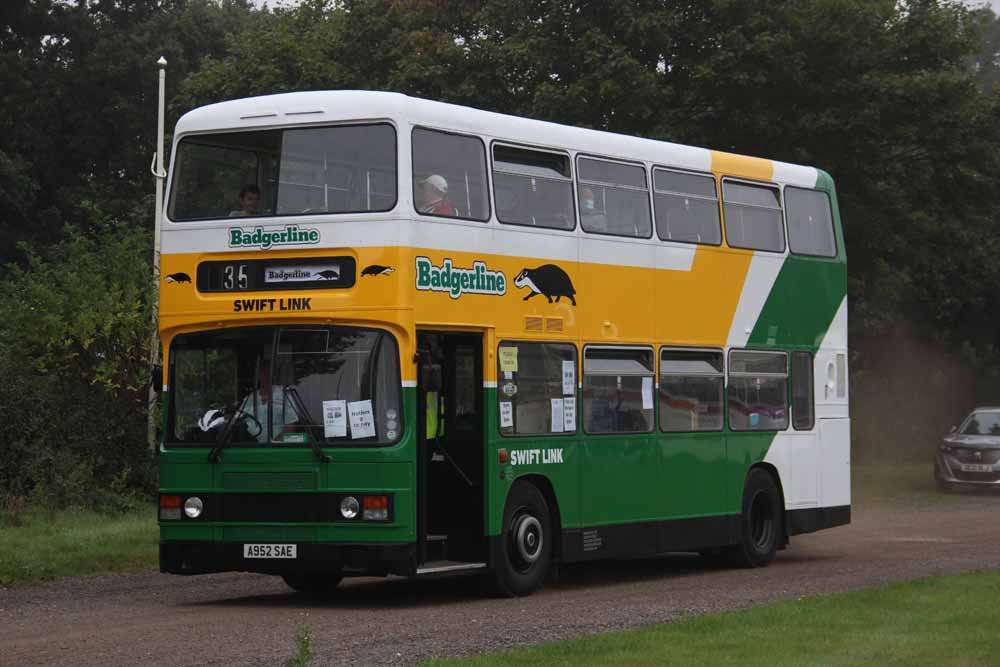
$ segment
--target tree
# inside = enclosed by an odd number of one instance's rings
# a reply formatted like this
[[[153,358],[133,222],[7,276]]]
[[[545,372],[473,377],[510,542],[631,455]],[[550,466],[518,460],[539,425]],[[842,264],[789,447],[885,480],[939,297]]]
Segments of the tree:
[[[140,2],[129,0],[76,0],[72,2],[15,0],[4,4],[6,30],[0,31],[0,88],[5,92],[0,108],[0,196],[0,226],[0,264],[16,256],[16,244],[23,239],[47,245],[58,240],[66,223],[85,229],[89,221],[88,208],[98,202],[106,216],[123,221],[153,187],[149,167],[156,131],[156,60],[161,54],[168,58],[170,89],[197,67],[202,57],[223,50],[227,32],[241,30],[256,14],[245,0],[164,0]]]
[[[98,231],[91,237],[68,227],[65,240],[42,252],[26,246],[27,268],[15,266],[0,284],[0,420],[5,426],[5,459],[0,471],[0,494],[29,495],[52,504],[94,504],[104,488],[151,488],[151,455],[145,444],[146,391],[149,379],[150,267],[149,236],[141,227],[109,224],[96,209],[91,211],[90,226]]]

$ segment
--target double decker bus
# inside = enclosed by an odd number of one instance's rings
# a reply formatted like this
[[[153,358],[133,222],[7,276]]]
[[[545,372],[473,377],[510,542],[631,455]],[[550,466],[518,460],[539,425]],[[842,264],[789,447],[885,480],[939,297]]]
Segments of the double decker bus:
[[[847,368],[846,261],[834,185],[829,175],[815,168],[532,120],[382,92],[337,91],[282,94],[219,103],[190,111],[176,125],[163,223],[159,328],[165,356],[159,511],[161,571],[179,574],[243,571],[280,575],[296,591],[329,592],[345,577],[480,570],[505,594],[527,594],[539,586],[554,563],[691,551],[744,566],[766,566],[794,535],[850,522],[850,455]]]

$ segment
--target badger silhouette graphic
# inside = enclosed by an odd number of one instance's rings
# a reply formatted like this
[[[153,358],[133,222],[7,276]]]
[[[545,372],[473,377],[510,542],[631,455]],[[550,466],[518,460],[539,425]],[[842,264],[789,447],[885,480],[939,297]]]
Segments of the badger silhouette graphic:
[[[546,264],[532,269],[524,268],[513,281],[517,288],[530,288],[530,293],[524,297],[525,301],[539,294],[545,296],[550,304],[554,296],[557,304],[563,296],[570,299],[573,305],[576,306],[575,295],[575,290],[569,276],[558,266],[551,264]]]
[[[189,275],[183,272],[178,272],[176,273],[170,274],[165,277],[165,282],[184,283],[190,283],[191,279]]]
[[[393,267],[374,264],[364,268],[361,274],[363,276],[367,276],[388,275],[395,271]]]
[[[339,278],[339,272],[331,269],[326,269],[315,274],[325,280],[330,280],[334,279]]]

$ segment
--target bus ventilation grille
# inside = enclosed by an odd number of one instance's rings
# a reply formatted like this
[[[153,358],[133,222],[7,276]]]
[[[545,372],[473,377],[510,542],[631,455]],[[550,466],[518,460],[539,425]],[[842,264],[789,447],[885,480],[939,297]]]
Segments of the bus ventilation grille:
[[[543,318],[539,317],[526,317],[524,320],[524,327],[525,331],[534,332],[543,332]]]
[[[545,318],[545,330],[548,332],[563,332],[563,318]]]
[[[312,490],[318,488],[314,472],[305,471],[297,472],[229,472],[223,474],[223,489],[233,491]]]

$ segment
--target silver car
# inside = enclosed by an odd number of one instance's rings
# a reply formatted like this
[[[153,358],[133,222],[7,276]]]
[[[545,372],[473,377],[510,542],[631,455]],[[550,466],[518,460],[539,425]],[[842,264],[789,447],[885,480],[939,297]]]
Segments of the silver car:
[[[943,490],[962,487],[989,487],[1000,488],[1000,407],[978,407],[957,427],[953,427],[942,443],[936,456],[935,475],[939,488]]]

